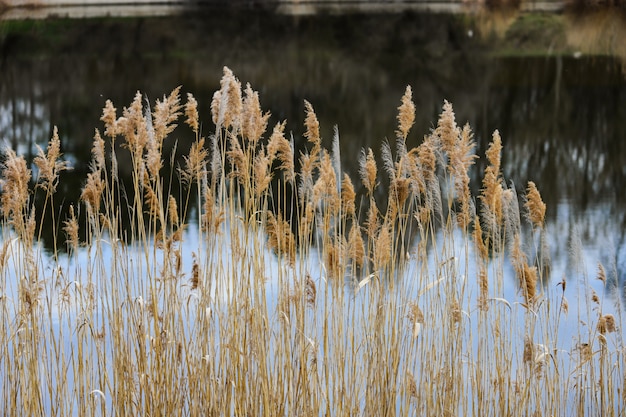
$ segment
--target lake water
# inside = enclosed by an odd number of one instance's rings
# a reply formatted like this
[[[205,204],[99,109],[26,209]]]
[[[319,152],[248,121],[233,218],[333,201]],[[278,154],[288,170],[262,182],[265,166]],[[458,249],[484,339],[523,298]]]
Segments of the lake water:
[[[29,158],[48,143],[54,125],[59,127],[62,151],[74,170],[64,174],[59,183],[60,219],[65,219],[70,203],[77,203],[88,171],[94,128],[104,129],[99,119],[106,99],[111,99],[120,112],[140,90],[151,103],[179,85],[197,98],[204,136],[213,133],[210,105],[226,64],[242,82],[259,91],[262,108],[272,113],[269,126],[287,119],[286,131],[293,135],[296,150],[304,149],[304,98],[312,103],[319,120],[325,147],[330,148],[335,124],[341,137],[342,169],[358,179],[358,154],[363,147],[371,147],[378,153],[385,138],[394,139],[397,109],[407,84],[412,86],[417,115],[407,145],[416,146],[435,126],[445,99],[453,104],[457,122],[472,126],[479,158],[471,172],[472,189],[479,190],[485,165],[484,153],[496,128],[503,140],[502,168],[505,179],[522,193],[528,180],[536,183],[547,206],[546,227],[552,270],[543,287],[556,300],[562,279],[575,287],[581,282],[601,295],[602,312],[618,314],[626,301],[626,48],[626,18],[612,11],[525,13],[514,11],[475,11],[465,14],[428,13],[412,10],[343,13],[336,10],[312,13],[311,9],[205,8],[191,11],[171,10],[164,16],[0,21],[0,141]],[[562,350],[570,349],[579,323],[574,300],[570,300],[570,315],[563,323]],[[168,150],[185,156],[193,140],[184,128],[174,132]],[[513,270],[507,267],[506,299],[519,299]],[[197,225],[191,224],[184,240],[197,249]],[[42,234],[44,248],[51,252],[55,241],[51,227]],[[607,271],[607,286],[595,279],[599,262]],[[89,264],[89,253],[82,252],[72,262]],[[122,182],[131,175],[122,162],[119,169]],[[185,266],[191,266],[191,250],[183,252]],[[585,305],[586,289],[574,291]],[[268,283],[269,295],[276,291],[275,281]],[[277,264],[271,264],[268,275],[281,269]],[[420,267],[412,262],[407,269],[416,273]],[[383,180],[378,197],[387,195]],[[151,265],[138,265],[138,276]],[[62,247],[65,237],[59,236],[56,243]]]
[[[453,104],[458,124],[469,123],[475,134],[478,155],[482,156],[496,128],[503,138],[503,174],[521,190],[529,179],[536,182],[548,207],[547,226],[555,239],[550,249],[554,262],[567,264],[572,239],[580,239],[592,271],[601,261],[618,281],[621,294],[626,277],[625,226],[626,142],[626,50],[619,40],[626,29],[624,17],[608,11],[550,14],[507,12],[480,12],[456,15],[412,12],[290,15],[252,9],[205,9],[193,13],[147,18],[50,19],[37,21],[6,21],[1,23],[0,132],[1,141],[28,156],[50,139],[53,124],[59,127],[63,152],[75,169],[60,182],[65,206],[76,201],[87,169],[94,128],[103,128],[99,119],[104,101],[109,97],[119,108],[129,103],[138,89],[152,102],[179,85],[199,99],[201,119],[210,124],[210,103],[213,92],[218,89],[223,65],[229,66],[243,83],[249,82],[260,94],[262,107],[272,113],[270,125],[287,119],[287,132],[292,132],[298,149],[303,145],[304,98],[312,103],[319,119],[325,144],[329,147],[334,125],[339,126],[344,167],[356,179],[358,171],[355,155],[365,146],[378,150],[383,139],[394,137],[396,108],[406,85],[412,85],[417,111],[416,123],[409,138],[409,146],[419,143],[435,124],[444,99]],[[481,156],[473,173],[473,187],[479,187],[485,159]],[[176,134],[180,154],[189,148],[191,138]],[[49,248],[53,240],[50,229],[44,238]],[[215,128],[211,125],[202,127],[205,133]]]

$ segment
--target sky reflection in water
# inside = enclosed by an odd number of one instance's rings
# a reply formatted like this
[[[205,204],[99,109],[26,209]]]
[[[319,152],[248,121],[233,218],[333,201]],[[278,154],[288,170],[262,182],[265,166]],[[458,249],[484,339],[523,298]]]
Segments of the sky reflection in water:
[[[506,180],[514,183],[520,193],[529,179],[536,182],[548,207],[546,227],[553,266],[550,281],[544,284],[548,294],[560,291],[556,284],[563,278],[573,287],[583,281],[601,295],[605,292],[596,276],[598,262],[603,264],[610,278],[602,312],[611,312],[615,303],[623,303],[626,261],[624,212],[626,105],[625,56],[618,46],[588,40],[605,38],[610,27],[617,34],[624,30],[622,18],[599,14],[545,16],[506,14],[459,16],[406,13],[375,15],[288,16],[262,12],[235,13],[221,10],[195,16],[27,23],[21,28],[13,22],[1,36],[0,137],[7,144],[28,157],[49,140],[53,125],[58,125],[64,154],[76,168],[59,182],[63,209],[77,201],[87,170],[94,127],[101,128],[100,111],[107,97],[119,108],[128,104],[138,89],[152,102],[181,84],[199,100],[204,135],[211,134],[210,99],[219,86],[222,66],[228,65],[240,79],[259,91],[263,108],[271,111],[270,126],[285,119],[298,149],[303,149],[304,98],[312,102],[319,119],[325,144],[329,147],[334,124],[339,128],[343,169],[356,179],[358,168],[355,157],[363,146],[379,150],[383,139],[394,137],[396,108],[406,85],[412,85],[418,114],[408,145],[417,145],[435,124],[444,99],[453,103],[458,124],[468,122],[474,131],[479,159],[472,173],[472,186],[478,190],[485,165],[484,152],[496,128],[503,135],[503,172]],[[175,132],[168,148],[177,140],[177,153],[184,156],[193,139],[181,130]],[[507,290],[511,300],[520,298],[510,269]],[[52,245],[51,229],[43,239],[48,250]],[[383,178],[378,199],[387,195]],[[576,314],[571,312],[568,321],[576,328]]]

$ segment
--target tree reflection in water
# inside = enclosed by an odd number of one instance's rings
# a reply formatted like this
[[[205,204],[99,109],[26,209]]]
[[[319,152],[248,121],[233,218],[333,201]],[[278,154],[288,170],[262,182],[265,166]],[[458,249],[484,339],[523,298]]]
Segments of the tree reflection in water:
[[[0,136],[7,145],[30,157],[49,140],[54,125],[58,126],[65,156],[75,168],[61,179],[59,191],[64,195],[60,217],[64,219],[70,203],[77,201],[87,170],[94,128],[101,127],[100,112],[106,98],[116,103],[128,103],[138,89],[152,101],[178,85],[197,96],[203,121],[209,121],[211,95],[218,88],[222,65],[229,65],[242,80],[250,82],[260,91],[263,107],[272,113],[270,124],[287,119],[286,131],[293,133],[297,148],[303,148],[304,98],[314,104],[326,144],[330,144],[333,126],[337,123],[342,141],[343,168],[354,178],[358,176],[357,154],[363,146],[379,149],[383,139],[394,136],[396,104],[406,85],[411,85],[417,109],[416,124],[408,140],[413,147],[430,131],[445,98],[453,103],[459,123],[469,122],[474,130],[480,156],[471,183],[477,189],[486,162],[482,156],[495,128],[499,129],[504,142],[503,167],[505,177],[520,186],[530,179],[539,185],[548,208],[547,228],[553,237],[550,248],[554,264],[571,265],[571,242],[581,239],[586,265],[592,271],[598,261],[607,266],[614,294],[622,292],[626,276],[625,172],[626,92],[623,41],[613,45],[588,39],[606,39],[608,30],[623,34],[626,27],[620,15],[597,12],[586,16],[480,15],[469,16],[413,13],[288,16],[265,11],[210,10],[205,14],[133,19],[104,19],[3,23],[0,35]],[[192,138],[178,132],[176,153],[183,156],[190,148]],[[52,248],[52,230],[44,230],[44,242]],[[209,135],[214,127],[203,125],[203,135]],[[128,174],[121,163],[121,178]],[[381,187],[378,198],[388,194]]]

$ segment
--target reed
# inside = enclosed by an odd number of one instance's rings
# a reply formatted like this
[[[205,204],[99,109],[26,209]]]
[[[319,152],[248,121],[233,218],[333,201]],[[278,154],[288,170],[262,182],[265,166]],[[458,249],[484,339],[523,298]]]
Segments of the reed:
[[[324,149],[314,105],[305,101],[304,134],[308,147],[298,156],[281,120],[268,132],[271,115],[262,111],[259,94],[226,69],[210,105],[214,131],[204,133],[198,101],[190,93],[183,104],[180,86],[150,107],[139,92],[120,115],[108,99],[102,112],[103,134],[95,130],[91,162],[80,200],[70,207],[68,218],[60,219],[54,201],[61,171],[69,168],[61,156],[56,128],[47,150],[39,150],[35,180],[26,159],[7,148],[1,172],[2,246],[0,253],[0,407],[12,415],[86,415],[383,415],[387,416],[580,415],[624,415],[624,353],[621,310],[603,311],[602,295],[580,297],[577,340],[563,340],[561,332],[576,291],[588,294],[591,288],[583,275],[578,290],[561,281],[555,292],[541,254],[548,252],[545,225],[546,207],[534,182],[529,183],[521,199],[503,177],[501,164],[502,140],[497,130],[486,153],[487,164],[479,192],[470,188],[470,174],[477,157],[470,127],[458,127],[451,102],[444,102],[437,126],[416,148],[406,148],[416,112],[408,86],[398,108],[395,146],[383,144],[381,171],[372,149],[363,149],[359,157],[359,185],[342,170],[339,131],[335,129],[332,150]],[[173,173],[164,170],[164,145],[177,129],[190,129],[196,140]],[[68,248],[55,248],[51,257],[42,250],[36,218],[65,234]],[[377,200],[381,172],[390,178],[386,202]],[[124,157],[133,180],[125,183],[118,174]],[[605,286],[613,278],[600,264],[597,277]],[[36,212],[34,198],[46,200],[42,214]],[[173,194],[171,183],[179,180],[181,192]],[[506,279],[508,269],[514,271],[518,281]]]

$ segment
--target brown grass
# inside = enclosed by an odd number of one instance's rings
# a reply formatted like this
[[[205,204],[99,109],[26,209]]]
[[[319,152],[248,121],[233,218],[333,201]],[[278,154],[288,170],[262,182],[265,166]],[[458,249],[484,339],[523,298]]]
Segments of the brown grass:
[[[332,152],[323,148],[313,104],[305,102],[304,133],[308,149],[295,156],[293,143],[285,138],[285,121],[266,131],[271,116],[261,109],[258,94],[225,67],[219,90],[213,95],[211,114],[216,130],[203,138],[196,99],[189,93],[183,105],[178,87],[149,109],[138,92],[119,117],[113,103],[106,101],[102,117],[104,136],[95,131],[91,165],[80,197],[60,226],[70,251],[45,255],[40,249],[33,195],[47,201],[43,222],[59,222],[53,203],[60,172],[67,167],[59,150],[56,128],[47,150],[37,155],[38,178],[33,181],[27,160],[8,148],[1,173],[2,233],[0,296],[0,405],[9,415],[386,415],[583,415],[600,407],[610,415],[623,415],[624,350],[620,312],[608,310],[601,295],[580,297],[575,342],[560,331],[576,289],[564,279],[552,292],[531,254],[537,232],[545,233],[545,207],[535,184],[529,182],[521,208],[514,188],[508,188],[501,172],[502,141],[497,130],[489,147],[481,191],[472,190],[468,179],[477,156],[470,127],[458,128],[451,103],[445,102],[435,129],[416,148],[406,149],[416,113],[408,86],[398,106],[395,154],[388,143],[383,149],[383,168],[390,181],[386,202],[379,201],[378,168],[373,149],[363,149],[358,160],[363,196],[342,168],[337,129]],[[173,195],[166,186],[163,151],[176,129],[190,129],[196,138],[179,169],[180,195]],[[126,185],[118,178],[117,152],[130,154],[132,182]],[[607,286],[611,275],[600,266],[597,277]],[[509,267],[516,273],[516,282],[504,276]],[[518,295],[510,297],[507,286],[516,286]]]

